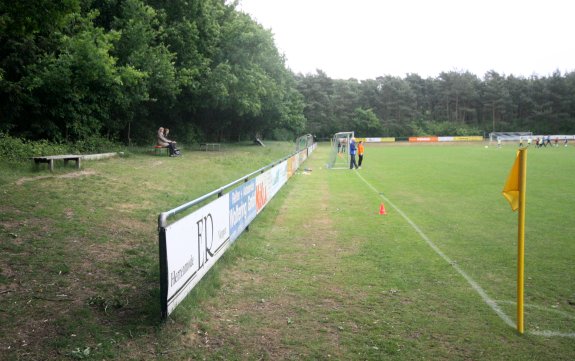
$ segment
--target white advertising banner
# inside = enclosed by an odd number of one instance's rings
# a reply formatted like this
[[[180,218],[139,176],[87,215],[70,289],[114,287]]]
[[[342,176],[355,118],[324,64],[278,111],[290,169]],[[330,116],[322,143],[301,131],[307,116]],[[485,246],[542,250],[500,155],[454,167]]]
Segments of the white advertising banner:
[[[303,164],[307,158],[307,148],[299,152],[299,164]]]
[[[257,213],[260,213],[271,198],[272,174],[269,170],[261,174],[255,178],[256,186],[256,205]]]
[[[309,147],[308,148],[308,157],[311,156],[311,155],[316,148],[317,144],[318,143],[314,143]]]
[[[161,282],[160,286],[161,294],[162,318],[167,317],[188,294],[258,214],[296,171],[301,163],[307,159],[309,153],[315,149],[315,145],[303,150],[255,177],[241,184],[227,193],[218,198],[169,225],[163,225],[167,218],[163,212],[159,218],[160,266]]]
[[[229,244],[230,233],[229,226],[229,194],[224,194],[223,196],[179,220],[165,227],[166,235],[166,244],[168,287],[168,314],[180,303],[202,277],[213,265],[225,251]]]

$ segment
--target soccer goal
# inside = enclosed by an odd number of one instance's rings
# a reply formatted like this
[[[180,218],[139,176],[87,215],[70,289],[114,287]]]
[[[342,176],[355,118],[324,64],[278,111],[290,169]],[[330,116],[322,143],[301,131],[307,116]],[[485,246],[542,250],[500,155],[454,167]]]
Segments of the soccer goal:
[[[312,146],[314,142],[314,138],[311,134],[308,134],[301,136],[296,139],[296,152]]]
[[[331,141],[331,148],[327,168],[334,169],[348,169],[350,161],[349,150],[349,146],[351,139],[355,136],[353,131],[348,132],[339,132],[334,134]]]
[[[504,142],[510,142],[508,141],[518,142],[522,139],[525,143],[529,137],[533,137],[533,132],[490,132],[489,135],[490,144],[492,144],[499,141]]]

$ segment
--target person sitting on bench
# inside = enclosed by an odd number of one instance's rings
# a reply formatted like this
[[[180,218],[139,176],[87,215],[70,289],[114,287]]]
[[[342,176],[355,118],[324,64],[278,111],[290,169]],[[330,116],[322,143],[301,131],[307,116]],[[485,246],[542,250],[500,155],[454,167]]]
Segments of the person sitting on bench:
[[[158,129],[157,136],[157,143],[159,146],[166,147],[169,149],[170,156],[172,156],[172,157],[181,155],[180,151],[176,147],[176,141],[174,141],[167,139],[165,134],[164,133],[164,129],[165,128],[161,127]]]

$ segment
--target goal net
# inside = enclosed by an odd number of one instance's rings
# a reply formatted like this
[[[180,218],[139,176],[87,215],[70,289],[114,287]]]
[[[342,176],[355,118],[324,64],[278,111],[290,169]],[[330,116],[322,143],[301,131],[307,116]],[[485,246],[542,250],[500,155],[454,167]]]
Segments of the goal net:
[[[296,151],[299,151],[309,147],[314,144],[314,139],[312,135],[311,134],[308,134],[301,136],[296,139]]]
[[[490,144],[495,143],[499,140],[502,142],[506,142],[510,141],[519,142],[520,140],[527,141],[528,137],[533,137],[533,132],[491,132],[489,135]]]
[[[339,132],[334,134],[331,141],[331,148],[327,168],[334,169],[345,169],[349,168],[350,157],[349,156],[349,147],[350,141],[354,136],[354,131],[348,132]]]

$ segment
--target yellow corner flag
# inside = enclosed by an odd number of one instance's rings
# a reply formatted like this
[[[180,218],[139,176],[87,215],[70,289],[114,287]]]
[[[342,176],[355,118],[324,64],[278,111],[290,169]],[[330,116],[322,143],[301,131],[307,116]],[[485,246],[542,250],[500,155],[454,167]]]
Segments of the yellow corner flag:
[[[518,215],[518,242],[517,246],[518,250],[517,265],[517,330],[520,334],[524,334],[524,263],[525,219],[525,214],[526,174],[526,148],[520,148],[517,152],[515,161],[509,175],[502,192],[503,196],[507,199],[510,204],[513,211],[519,210]]]
[[[519,170],[520,163],[519,150],[516,155],[516,158],[506,182],[502,192],[503,196],[507,199],[510,204],[513,211],[518,210],[519,206],[519,195],[520,173],[520,168]]]

